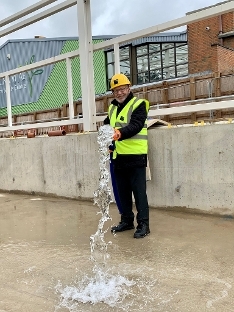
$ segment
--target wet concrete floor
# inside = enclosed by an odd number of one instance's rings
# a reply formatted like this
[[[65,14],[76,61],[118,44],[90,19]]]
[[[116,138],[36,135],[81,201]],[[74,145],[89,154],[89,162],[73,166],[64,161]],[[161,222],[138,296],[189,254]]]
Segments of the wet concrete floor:
[[[80,301],[71,297],[64,301],[64,293],[70,290],[79,289],[81,296],[86,297],[82,292],[87,276],[92,277],[93,273],[93,263],[90,259],[90,236],[96,232],[99,218],[98,207],[89,202],[2,193],[0,199],[0,312],[7,311],[38,312],[56,311],[60,312],[71,311],[145,311],[149,312],[160,311],[197,311],[234,311],[234,220],[227,218],[170,212],[154,209],[150,209],[151,229],[151,234],[143,239],[133,239],[134,230],[112,235],[109,229],[105,235],[105,242],[113,242],[108,247],[109,258],[107,264],[108,274],[112,275],[112,285],[117,282],[113,280],[113,276],[125,278],[133,283],[131,285],[123,284],[113,289],[112,299],[108,297],[107,288],[99,289],[104,294],[102,299],[89,302],[84,298]],[[114,204],[110,209],[112,220],[106,223],[106,228],[119,222],[119,216]],[[111,282],[105,286],[110,289]],[[92,295],[97,291],[93,288]],[[125,287],[124,292],[120,287]]]

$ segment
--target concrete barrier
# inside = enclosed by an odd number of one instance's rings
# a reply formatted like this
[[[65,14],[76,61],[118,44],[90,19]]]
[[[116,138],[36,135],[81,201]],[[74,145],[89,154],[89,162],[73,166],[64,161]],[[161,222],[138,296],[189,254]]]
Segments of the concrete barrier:
[[[196,126],[172,128],[162,127],[149,129],[149,157],[151,173],[151,181],[147,182],[149,202],[150,206],[158,208],[196,210],[209,213],[229,215],[234,215],[234,124]],[[32,139],[22,138],[0,140],[0,170],[1,174],[0,185],[1,190],[53,195],[79,199],[92,199],[94,190],[98,189],[99,169],[99,160],[97,140],[97,133],[91,133],[54,137],[37,137]]]
[[[99,159],[96,133],[90,133],[92,134],[73,135],[53,137],[38,137],[31,139],[20,138],[12,139],[2,139],[0,142],[0,170],[1,174],[0,185],[0,189],[11,191],[33,192],[41,194],[45,194],[68,197],[70,198],[89,199],[93,198],[93,191],[98,187]]]
[[[229,214],[234,215],[234,129],[234,124],[218,124],[214,125],[196,126],[172,128],[160,128],[149,130],[149,155],[152,178],[148,185],[149,204],[156,207],[161,207],[185,209],[196,209],[204,212],[216,214]]]

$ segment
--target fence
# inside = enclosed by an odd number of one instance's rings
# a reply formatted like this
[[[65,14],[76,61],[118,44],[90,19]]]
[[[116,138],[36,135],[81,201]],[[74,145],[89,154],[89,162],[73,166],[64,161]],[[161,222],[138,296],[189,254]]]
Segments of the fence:
[[[150,100],[151,108],[174,107],[202,103],[208,103],[212,101],[220,101],[226,98],[230,99],[234,98],[234,74],[222,75],[218,73],[208,75],[190,78],[186,78],[168,81],[164,81],[146,86],[137,86],[133,87],[133,91],[136,96]],[[13,125],[19,125],[27,123],[32,124],[38,122],[45,122],[57,120],[66,120],[69,115],[69,106],[67,102],[60,108],[43,111],[39,111],[30,113],[13,116]],[[212,112],[203,112],[179,114],[161,116],[161,119],[174,124],[188,123],[192,123],[197,121],[206,119],[210,121],[215,121],[219,119],[234,117],[234,108],[218,110]],[[112,93],[109,93],[104,95],[96,97],[96,107],[97,115],[106,115],[108,106],[113,99]],[[74,105],[74,116],[78,117],[82,117],[82,101],[77,101],[73,103]],[[83,132],[83,123],[79,124],[66,126],[66,132]],[[48,133],[48,131],[60,129],[57,127],[43,127],[37,129],[37,135],[43,135]],[[14,135],[12,131],[8,131],[0,133],[0,137],[8,137]],[[7,125],[7,117],[0,118],[0,125]],[[27,130],[21,130],[17,135],[26,135]],[[97,123],[97,129],[102,123],[101,121]]]

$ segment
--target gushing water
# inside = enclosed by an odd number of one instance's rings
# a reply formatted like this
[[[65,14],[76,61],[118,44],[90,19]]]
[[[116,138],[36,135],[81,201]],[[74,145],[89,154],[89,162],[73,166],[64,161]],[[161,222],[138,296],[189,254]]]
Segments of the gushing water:
[[[60,303],[56,310],[66,307],[70,311],[77,311],[79,304],[91,303],[89,304],[105,303],[112,307],[124,300],[129,293],[129,287],[135,284],[135,281],[130,281],[123,276],[110,274],[106,266],[106,261],[109,257],[107,250],[109,243],[106,243],[104,239],[105,232],[103,229],[105,222],[111,219],[109,213],[109,206],[112,200],[109,184],[110,175],[106,165],[109,163],[109,147],[112,142],[113,128],[108,125],[100,127],[98,134],[99,156],[99,164],[100,168],[99,173],[99,188],[94,193],[94,202],[99,208],[99,213],[101,216],[96,233],[90,236],[91,260],[94,264],[93,271],[94,276],[90,277],[85,275],[82,280],[75,281],[74,285],[63,288],[63,285],[59,282],[55,289],[60,295]],[[125,308],[119,307],[125,310],[126,306]]]
[[[107,125],[100,127],[98,134],[98,140],[97,140],[99,147],[99,187],[94,193],[94,202],[99,208],[101,216],[96,233],[90,237],[91,255],[91,259],[95,264],[95,270],[106,265],[106,261],[109,257],[107,250],[107,244],[104,239],[105,231],[103,231],[103,227],[105,222],[111,219],[109,215],[109,206],[112,199],[111,196],[111,190],[109,186],[109,172],[107,168],[107,164],[109,161],[109,155],[108,151],[109,147],[112,142],[113,128]]]

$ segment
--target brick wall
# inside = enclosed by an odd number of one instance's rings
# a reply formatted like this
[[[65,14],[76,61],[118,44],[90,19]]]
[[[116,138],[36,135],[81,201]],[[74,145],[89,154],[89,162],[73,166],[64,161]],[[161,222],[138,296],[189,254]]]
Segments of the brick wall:
[[[216,50],[211,48],[211,44],[219,43],[218,35],[219,35],[219,17],[214,17],[194,23],[187,26],[188,36],[188,56],[189,70],[189,74],[200,73],[207,71],[214,72],[215,63],[217,63],[217,57],[214,52]],[[206,28],[209,27],[209,29]]]
[[[223,34],[224,33],[229,32],[234,30],[234,13],[232,12],[231,12],[224,15],[222,15],[221,19],[222,25],[221,29]],[[225,37],[227,38],[223,38],[220,42],[223,46],[233,48],[234,50],[234,37]]]
[[[223,46],[228,47],[234,49],[234,37],[230,37],[226,38],[223,38]]]
[[[189,74],[201,73],[208,72],[214,72],[222,69],[226,71],[229,65],[233,67],[232,55],[233,51],[221,47],[218,45],[222,45],[227,47],[234,48],[234,37],[219,39],[218,37],[220,33],[224,33],[229,32],[234,30],[234,13],[232,12],[220,16],[214,17],[197,22],[191,24],[187,26],[188,38],[188,50]],[[228,63],[224,64],[224,59]]]
[[[218,46],[213,47],[216,52],[218,61],[217,66],[217,71],[223,73],[227,73],[234,72],[234,51],[230,49],[222,47],[217,45]]]
[[[232,12],[228,13],[227,13],[221,16],[222,27],[222,31],[223,33],[231,31],[233,31],[234,27],[234,13]]]

